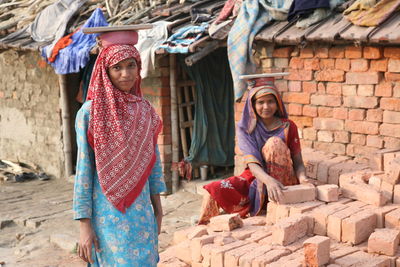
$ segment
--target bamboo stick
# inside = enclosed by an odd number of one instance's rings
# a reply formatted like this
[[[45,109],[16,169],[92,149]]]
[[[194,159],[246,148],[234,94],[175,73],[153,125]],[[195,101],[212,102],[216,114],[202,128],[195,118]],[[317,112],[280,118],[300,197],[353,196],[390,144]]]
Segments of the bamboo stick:
[[[63,145],[64,158],[65,176],[67,178],[73,174],[72,159],[72,147],[70,121],[70,113],[68,101],[68,91],[67,84],[66,75],[58,75],[59,79],[60,93],[60,100],[62,120]]]
[[[170,95],[171,101],[171,121],[172,143],[172,164],[177,164],[179,160],[179,133],[177,117],[178,117],[177,110],[177,100],[176,95],[177,97],[176,78],[176,58],[175,54],[169,54],[170,79],[171,97]],[[178,171],[175,167],[172,173],[172,192],[174,193],[178,191],[179,187],[179,178]]]

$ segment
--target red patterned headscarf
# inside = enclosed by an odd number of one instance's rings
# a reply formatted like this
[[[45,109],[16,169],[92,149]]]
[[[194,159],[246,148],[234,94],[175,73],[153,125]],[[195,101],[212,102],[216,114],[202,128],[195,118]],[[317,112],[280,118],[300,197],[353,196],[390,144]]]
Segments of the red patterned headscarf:
[[[95,161],[100,184],[105,195],[112,205],[122,212],[133,203],[142,190],[153,167],[156,159],[155,150],[157,138],[162,126],[161,120],[149,102],[142,97],[140,86],[141,80],[140,76],[141,62],[139,53],[133,45],[112,45],[101,50],[96,62],[89,86],[88,99],[92,101],[88,134],[88,140],[95,152]],[[127,58],[134,58],[138,66],[138,77],[130,93],[124,92],[114,87],[107,73],[108,68]]]

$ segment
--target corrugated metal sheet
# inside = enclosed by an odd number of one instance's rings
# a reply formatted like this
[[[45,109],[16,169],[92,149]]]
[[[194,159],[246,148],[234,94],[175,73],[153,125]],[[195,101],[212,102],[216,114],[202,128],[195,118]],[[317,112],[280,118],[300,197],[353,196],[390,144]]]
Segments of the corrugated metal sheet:
[[[395,16],[393,16],[384,23],[383,27],[380,27],[376,29],[370,37],[369,40],[371,43],[382,44],[400,44],[400,15],[398,14]]]
[[[305,35],[305,39],[310,42],[321,42],[319,41],[328,42],[335,42],[339,36],[339,32],[343,31],[343,30],[352,24],[340,14],[336,14],[327,19],[324,23],[321,23],[317,25],[314,30]]]

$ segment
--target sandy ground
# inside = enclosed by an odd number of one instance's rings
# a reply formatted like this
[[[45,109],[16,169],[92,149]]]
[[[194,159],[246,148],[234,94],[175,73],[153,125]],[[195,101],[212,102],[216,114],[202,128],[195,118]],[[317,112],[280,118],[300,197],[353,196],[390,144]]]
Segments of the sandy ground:
[[[21,266],[47,267],[64,266],[87,266],[74,254],[74,248],[79,235],[78,230],[78,223],[72,219],[72,195],[73,185],[65,181],[57,180],[41,181],[36,180],[20,183],[4,182],[0,184],[0,267]],[[162,197],[164,212],[162,231],[159,237],[159,250],[162,251],[169,245],[176,230],[187,227],[195,222],[201,203],[201,187],[204,182],[184,182],[183,189],[174,194]]]

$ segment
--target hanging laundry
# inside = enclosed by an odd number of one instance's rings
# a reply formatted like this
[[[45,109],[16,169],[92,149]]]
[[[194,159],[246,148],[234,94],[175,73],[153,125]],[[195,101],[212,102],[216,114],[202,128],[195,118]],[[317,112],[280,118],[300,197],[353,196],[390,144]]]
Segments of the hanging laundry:
[[[190,45],[201,37],[208,27],[208,23],[203,23],[199,26],[190,26],[184,27],[180,29],[174,34],[169,37],[166,42],[158,47],[164,49],[170,53],[188,53]]]
[[[354,24],[360,26],[374,27],[379,25],[383,22],[395,12],[399,10],[400,4],[400,0],[382,0],[378,1],[374,0],[359,0],[355,2],[347,9],[344,12],[345,17]]]
[[[224,5],[215,22],[215,24],[219,24],[224,21],[228,19],[231,15],[234,17],[236,17],[239,12],[241,4],[242,4],[242,0],[227,0]]]
[[[242,3],[241,8],[234,24],[228,36],[228,54],[234,85],[235,100],[240,100],[247,87],[246,82],[238,78],[239,76],[245,74],[254,73],[256,69],[256,64],[252,57],[252,46],[255,35],[267,24],[275,19],[274,14],[285,13],[284,8],[287,1],[283,0],[273,0],[266,2],[266,0],[247,0]]]
[[[288,21],[292,21],[301,18],[307,17],[313,13],[315,9],[323,8],[328,9],[330,9],[330,1],[328,0],[294,0],[290,8],[288,16]]]
[[[50,62],[48,63],[54,67],[56,74],[62,74],[75,73],[79,72],[81,68],[85,67],[85,66],[89,60],[89,53],[96,43],[96,38],[98,34],[85,34],[82,32],[82,28],[91,27],[107,26],[108,24],[100,8],[97,8],[92,14],[86,22],[81,29],[77,30],[71,37],[72,43],[66,47],[60,50],[57,57],[54,62]],[[47,59],[48,50],[53,47],[47,46],[42,49],[42,56]]]
[[[164,21],[158,21],[153,23],[153,28],[148,30],[144,30],[138,31],[139,37],[138,44],[137,42],[136,47],[140,53],[142,61],[141,77],[143,78],[147,77],[150,71],[155,69],[155,52],[158,47],[168,38],[168,31],[167,26],[171,23]]]

